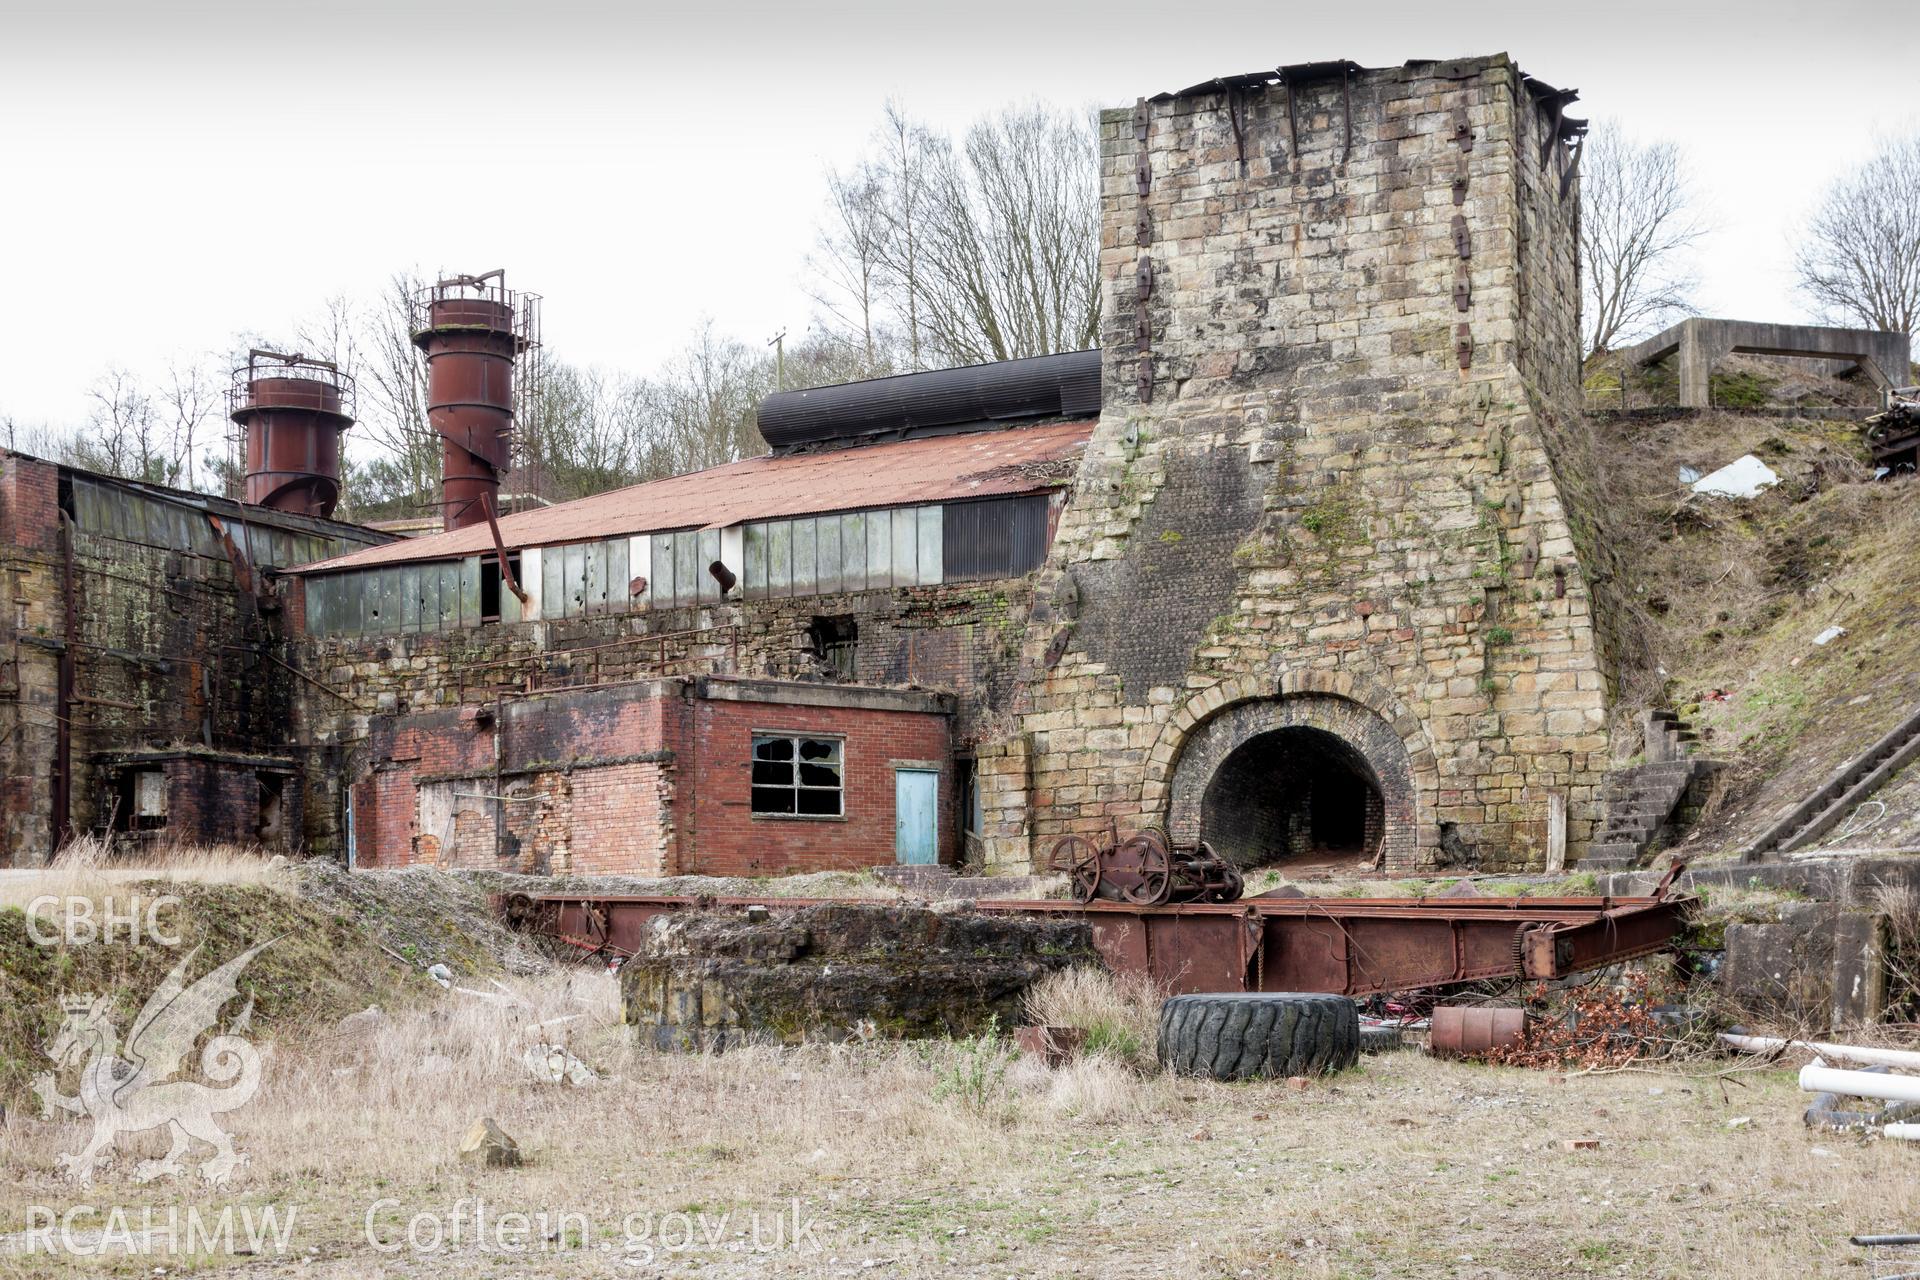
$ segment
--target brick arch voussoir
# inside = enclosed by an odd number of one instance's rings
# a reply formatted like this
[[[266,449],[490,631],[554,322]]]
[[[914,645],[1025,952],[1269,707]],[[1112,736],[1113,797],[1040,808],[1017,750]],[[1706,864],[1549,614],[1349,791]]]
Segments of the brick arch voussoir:
[[[1430,814],[1438,801],[1439,779],[1436,755],[1419,720],[1383,685],[1366,675],[1352,672],[1309,669],[1284,672],[1277,678],[1251,675],[1236,676],[1195,694],[1170,717],[1149,753],[1142,788],[1142,812],[1165,822],[1177,766],[1193,736],[1212,720],[1243,703],[1302,695],[1319,695],[1347,700],[1363,706],[1389,724],[1405,750],[1418,809]],[[1420,822],[1422,844],[1427,843],[1427,822]]]

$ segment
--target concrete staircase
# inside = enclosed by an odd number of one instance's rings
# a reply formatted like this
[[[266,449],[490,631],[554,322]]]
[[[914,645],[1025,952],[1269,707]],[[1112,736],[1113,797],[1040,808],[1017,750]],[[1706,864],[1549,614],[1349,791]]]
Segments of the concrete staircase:
[[[1902,768],[1920,757],[1920,710],[1916,710],[1869,748],[1840,767],[1824,783],[1775,822],[1741,851],[1741,861],[1751,863],[1801,848],[1823,837]]]
[[[1700,789],[1718,764],[1693,755],[1698,736],[1670,710],[1652,710],[1642,716],[1645,762],[1609,774],[1603,796],[1607,810],[1602,828],[1577,865],[1579,870],[1608,873],[1636,868],[1655,841],[1686,823],[1689,809],[1698,807]]]

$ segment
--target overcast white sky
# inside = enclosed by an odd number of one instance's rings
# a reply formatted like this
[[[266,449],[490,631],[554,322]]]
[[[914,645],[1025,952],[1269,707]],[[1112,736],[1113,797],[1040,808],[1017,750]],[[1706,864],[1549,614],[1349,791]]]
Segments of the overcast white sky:
[[[1225,73],[1340,56],[1373,66],[1507,50],[1534,76],[1582,91],[1581,110],[1684,145],[1719,227],[1702,252],[1705,311],[1761,320],[1802,317],[1787,274],[1789,231],[1824,182],[1870,153],[1873,130],[1914,127],[1920,20],[1912,2],[1524,4],[1259,2],[867,4],[633,4],[232,0],[0,1],[0,410],[29,424],[83,421],[86,385],[111,362],[149,371],[173,356],[229,350],[237,331],[283,336],[332,294],[371,295],[395,268],[470,271],[506,265],[511,284],[544,294],[547,343],[568,360],[644,372],[672,352],[702,315],[746,339],[805,330],[811,309],[800,284],[824,167],[856,156],[889,94],[948,129],[1007,102],[1037,96],[1068,105],[1114,105]]]

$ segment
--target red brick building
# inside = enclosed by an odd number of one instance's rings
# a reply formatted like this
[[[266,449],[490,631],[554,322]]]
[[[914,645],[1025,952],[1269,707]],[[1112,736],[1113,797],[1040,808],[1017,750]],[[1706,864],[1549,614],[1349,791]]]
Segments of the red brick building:
[[[591,690],[553,692],[472,708],[397,717],[378,724],[372,751],[379,761],[355,789],[353,858],[361,866],[429,865],[565,873],[758,875],[864,867],[915,855],[950,862],[955,855],[950,726],[953,700],[945,695],[813,683],[707,677],[637,681]]]

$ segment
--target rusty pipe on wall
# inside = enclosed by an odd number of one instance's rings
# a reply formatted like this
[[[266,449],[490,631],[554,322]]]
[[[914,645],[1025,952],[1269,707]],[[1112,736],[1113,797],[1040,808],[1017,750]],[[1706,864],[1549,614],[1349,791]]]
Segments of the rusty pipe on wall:
[[[76,526],[70,510],[63,504],[59,513],[62,560],[63,641],[57,660],[56,689],[56,736],[51,820],[52,850],[57,853],[72,837],[72,744],[71,723],[76,685],[75,652],[77,645],[77,623],[75,550]]]

